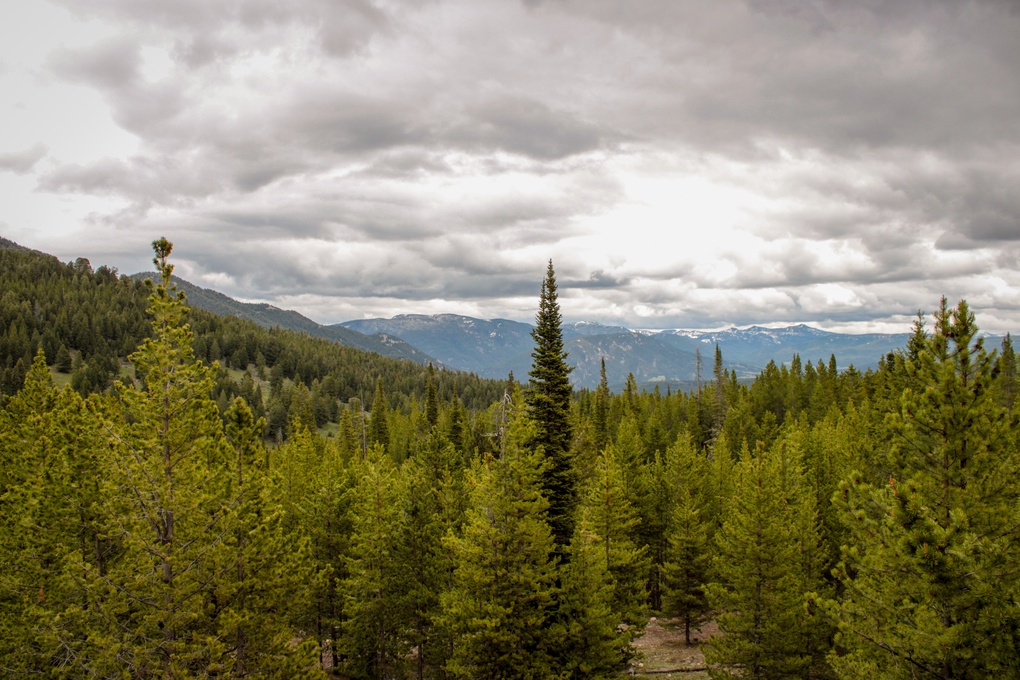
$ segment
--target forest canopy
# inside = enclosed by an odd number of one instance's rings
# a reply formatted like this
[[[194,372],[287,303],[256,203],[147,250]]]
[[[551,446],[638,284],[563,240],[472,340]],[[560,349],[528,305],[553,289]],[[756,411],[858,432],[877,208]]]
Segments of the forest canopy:
[[[711,618],[721,631],[705,649],[713,678],[1016,677],[1020,620],[1020,436],[1016,354],[1008,335],[999,348],[987,348],[966,302],[941,301],[929,320],[919,316],[908,346],[883,358],[877,371],[840,370],[837,356],[770,364],[751,384],[739,383],[718,351],[712,380],[689,392],[639,391],[633,380],[617,395],[603,382],[595,391],[566,389],[555,274],[550,261],[539,297],[533,370],[526,383],[492,381],[378,357],[320,340],[193,310],[172,283],[172,243],[154,241],[156,280],[139,283],[108,268],[0,249],[4,351],[0,390],[0,667],[7,676],[87,677],[602,678],[619,676],[634,660],[633,642],[653,615],[673,620],[689,634]]]

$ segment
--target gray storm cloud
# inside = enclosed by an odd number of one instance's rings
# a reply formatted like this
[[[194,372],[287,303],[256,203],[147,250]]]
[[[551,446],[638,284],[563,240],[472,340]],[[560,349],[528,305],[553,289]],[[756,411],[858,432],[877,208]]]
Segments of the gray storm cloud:
[[[196,278],[223,283],[228,294],[272,301],[301,298],[325,322],[341,321],[329,309],[378,315],[460,304],[490,317],[512,316],[534,289],[549,256],[558,264],[567,316],[615,323],[700,326],[774,321],[861,322],[900,317],[936,304],[939,294],[984,300],[990,319],[1020,321],[1010,297],[1020,298],[1020,200],[1015,189],[1020,178],[1020,15],[1012,2],[724,0],[621,2],[606,0],[434,0],[412,3],[366,0],[326,1],[64,0],[76,20],[105,28],[93,41],[50,50],[38,77],[93,92],[104,102],[114,123],[138,141],[133,153],[64,161],[43,138],[0,154],[0,170],[35,175],[40,193],[109,199],[112,208],[85,216],[93,262],[123,251],[126,233],[139,243],[166,230]],[[676,196],[690,180],[717,189]]]

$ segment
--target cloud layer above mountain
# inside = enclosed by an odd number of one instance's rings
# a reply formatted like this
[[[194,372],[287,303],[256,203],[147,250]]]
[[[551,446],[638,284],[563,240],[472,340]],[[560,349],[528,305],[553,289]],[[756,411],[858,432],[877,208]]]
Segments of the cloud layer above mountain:
[[[180,275],[233,296],[297,309],[321,322],[408,312],[450,312],[527,320],[533,316],[546,260],[554,259],[565,317],[649,327],[705,327],[762,322],[814,322],[833,329],[904,330],[918,308],[933,309],[941,295],[967,298],[988,330],[1020,330],[1020,10],[1012,0],[857,2],[781,0],[527,0],[221,0],[31,0],[0,28],[0,82],[8,93],[0,125],[0,234],[67,259],[83,255],[128,271],[147,269],[148,242],[163,234],[175,242]]]

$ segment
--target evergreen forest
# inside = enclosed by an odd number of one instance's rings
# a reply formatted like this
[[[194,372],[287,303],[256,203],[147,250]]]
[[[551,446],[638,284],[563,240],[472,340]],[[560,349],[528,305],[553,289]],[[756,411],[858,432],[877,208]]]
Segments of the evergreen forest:
[[[653,616],[674,621],[687,636],[711,619],[720,631],[705,647],[712,678],[1020,678],[1020,385],[1011,338],[988,348],[965,301],[940,300],[931,315],[918,314],[908,346],[883,358],[877,370],[861,372],[831,356],[770,363],[751,384],[739,382],[716,348],[712,373],[691,392],[640,391],[632,378],[618,395],[603,381],[596,390],[571,390],[553,262],[540,286],[531,373],[497,381],[373,355],[316,338],[191,309],[172,281],[171,242],[154,241],[155,280],[139,281],[81,259],[67,264],[42,254],[0,249],[0,676],[65,678],[616,678],[634,667],[634,642]]]

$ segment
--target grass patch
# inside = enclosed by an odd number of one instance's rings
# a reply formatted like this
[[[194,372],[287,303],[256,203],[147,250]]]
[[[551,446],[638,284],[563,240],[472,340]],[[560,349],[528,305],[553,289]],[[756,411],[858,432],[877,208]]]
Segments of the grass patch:
[[[62,389],[71,384],[71,374],[67,373],[61,373],[57,371],[52,367],[50,369],[51,375],[55,384],[58,389]]]

